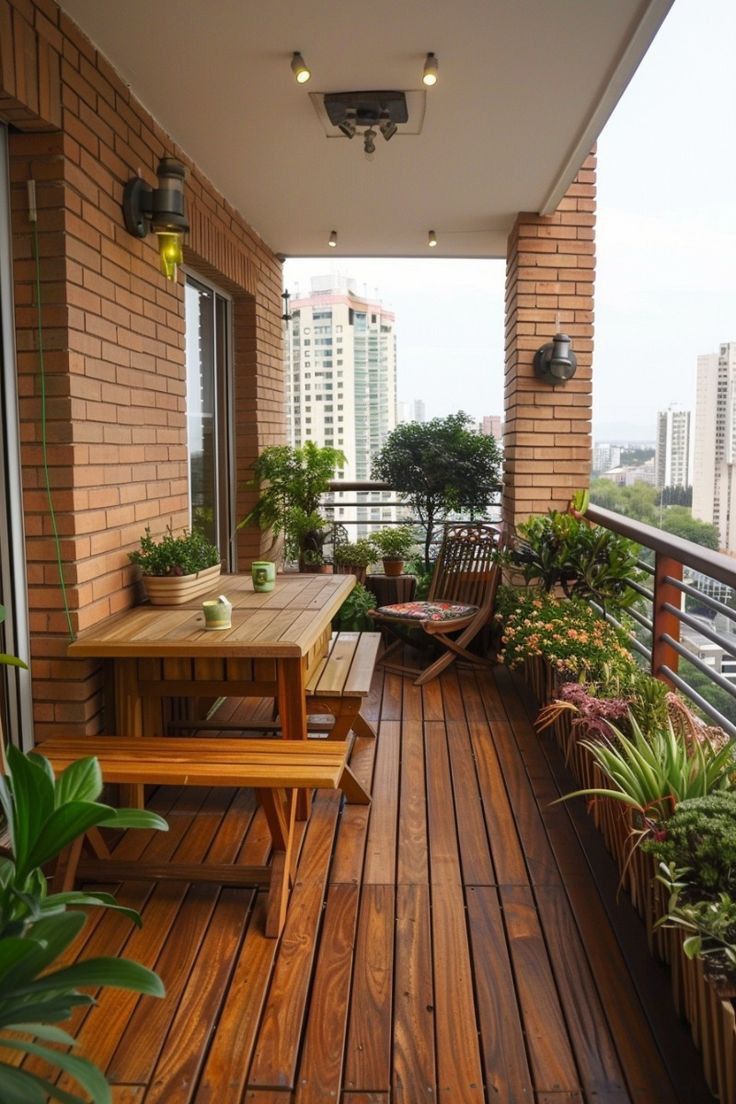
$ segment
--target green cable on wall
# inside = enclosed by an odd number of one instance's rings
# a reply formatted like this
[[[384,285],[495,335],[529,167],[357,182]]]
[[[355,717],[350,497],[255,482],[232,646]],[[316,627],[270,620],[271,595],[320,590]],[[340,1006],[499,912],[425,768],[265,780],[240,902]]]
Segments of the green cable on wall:
[[[45,488],[55,547],[58,573],[69,636],[72,641],[76,638],[70,612],[66,583],[64,578],[61,546],[53,500],[48,459],[47,422],[47,401],[42,316],[41,283],[37,215],[35,203],[35,181],[29,181],[29,215],[33,228],[33,246],[35,269],[35,287],[39,362],[40,370],[41,426],[42,459],[44,472]]]

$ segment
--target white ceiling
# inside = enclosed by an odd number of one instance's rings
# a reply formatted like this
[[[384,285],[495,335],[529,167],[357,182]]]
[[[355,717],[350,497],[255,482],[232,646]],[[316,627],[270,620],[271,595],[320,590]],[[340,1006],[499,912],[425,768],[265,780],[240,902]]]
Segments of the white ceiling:
[[[435,228],[439,243],[432,256],[502,257],[516,211],[551,211],[570,182],[647,49],[673,0],[330,0],[146,0],[61,0],[62,6],[108,58],[154,116],[276,252],[291,256],[324,255],[330,229],[338,230],[339,246],[330,255],[427,256],[427,231]],[[308,93],[374,89],[421,90],[421,69],[427,50],[439,58],[439,81],[426,94],[426,114],[421,134],[378,138],[375,160],[366,162],[360,139],[327,138]],[[293,49],[301,50],[313,77],[301,87],[293,79],[289,64]]]

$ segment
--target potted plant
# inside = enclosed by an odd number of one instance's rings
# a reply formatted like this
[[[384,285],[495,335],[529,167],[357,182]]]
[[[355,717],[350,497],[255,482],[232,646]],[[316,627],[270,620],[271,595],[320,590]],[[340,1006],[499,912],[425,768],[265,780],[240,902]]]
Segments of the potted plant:
[[[372,536],[372,541],[381,554],[383,562],[384,572],[387,576],[399,576],[403,573],[404,562],[415,542],[414,535],[410,526],[384,527]]]
[[[310,440],[300,447],[282,445],[265,448],[253,466],[254,477],[249,486],[259,490],[260,496],[255,506],[240,522],[238,528],[254,523],[265,529],[271,529],[275,545],[279,536],[284,534],[287,558],[299,561],[301,571],[322,563],[322,547],[329,524],[319,513],[320,498],[328,489],[336,469],[344,466],[346,462],[343,452],[328,446],[320,447]]]
[[[360,539],[355,542],[344,542],[335,546],[333,557],[336,573],[345,574],[353,573],[361,584],[365,583],[367,567],[377,559],[377,550],[371,539]]]
[[[219,551],[201,532],[184,530],[183,535],[176,537],[170,527],[162,537],[155,539],[148,527],[140,540],[140,549],[128,554],[131,562],[140,568],[144,587],[149,601],[156,605],[176,605],[190,600],[210,589],[221,572]]]

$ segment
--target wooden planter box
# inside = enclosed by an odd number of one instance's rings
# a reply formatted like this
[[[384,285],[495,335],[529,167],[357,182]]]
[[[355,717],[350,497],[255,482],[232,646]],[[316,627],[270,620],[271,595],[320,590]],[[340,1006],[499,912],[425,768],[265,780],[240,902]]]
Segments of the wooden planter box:
[[[588,809],[620,871],[622,885],[645,924],[650,953],[670,965],[673,1000],[678,1013],[690,1024],[693,1040],[702,1054],[705,1079],[722,1104],[736,1104],[736,1018],[734,1000],[736,993],[720,993],[704,972],[702,959],[690,960],[682,950],[685,935],[676,928],[655,927],[666,911],[666,891],[657,880],[654,858],[631,845],[632,811],[612,799],[596,798]],[[549,729],[565,757],[567,764],[580,789],[605,786],[607,779],[590,752],[578,742],[586,735],[579,725],[573,728],[571,714],[563,713]],[[542,706],[558,696],[559,681],[553,668],[543,658],[535,657],[524,664],[523,677]]]
[[[218,564],[194,574],[179,576],[142,576],[142,580],[147,597],[152,605],[165,606],[172,606],[182,604],[204,594],[213,587],[221,573],[221,565]]]

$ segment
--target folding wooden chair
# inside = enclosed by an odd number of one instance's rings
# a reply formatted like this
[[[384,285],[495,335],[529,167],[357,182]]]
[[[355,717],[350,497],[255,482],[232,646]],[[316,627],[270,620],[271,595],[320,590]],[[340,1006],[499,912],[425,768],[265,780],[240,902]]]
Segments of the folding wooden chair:
[[[467,647],[489,622],[493,611],[500,570],[497,553],[504,544],[503,531],[488,522],[446,523],[441,548],[426,601],[416,601],[380,607],[369,614],[379,626],[387,629],[398,638],[388,647],[379,661],[389,670],[416,675],[415,685],[421,685],[431,680],[458,658],[480,666],[490,665],[494,660],[471,653]],[[420,628],[444,649],[443,654],[424,670],[386,662],[387,658],[404,643],[417,644],[407,631],[411,627]]]

